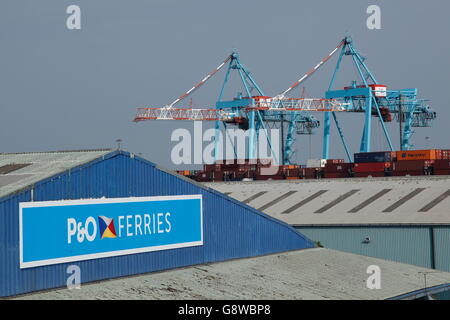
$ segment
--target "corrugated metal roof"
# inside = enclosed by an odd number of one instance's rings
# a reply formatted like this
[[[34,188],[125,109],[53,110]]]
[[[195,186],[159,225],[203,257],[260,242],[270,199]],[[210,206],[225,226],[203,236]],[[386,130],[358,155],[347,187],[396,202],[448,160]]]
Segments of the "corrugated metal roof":
[[[291,180],[282,180],[242,182],[206,183],[205,185],[225,193],[240,201],[247,200],[247,204],[255,208],[263,208],[263,212],[292,225],[357,225],[380,224],[450,224],[450,176],[428,176],[426,177],[395,177],[355,179]],[[282,201],[274,202],[278,198],[290,192]]]
[[[26,164],[9,164],[0,166],[0,174],[2,175],[7,174],[22,168],[27,166],[31,164],[24,163]]]
[[[408,292],[417,297],[424,288],[423,272],[430,272],[427,276],[427,292],[431,294],[446,289],[450,281],[450,273],[436,271],[411,265],[322,248],[315,248],[223,262],[196,266],[180,269],[83,285],[81,290],[62,289],[27,295],[18,299],[171,299],[255,299],[259,300],[270,299],[346,299],[350,300],[363,299],[386,299],[406,294],[403,298],[409,299]],[[366,282],[369,276],[366,269],[373,264],[381,268],[381,289],[367,289]]]
[[[4,174],[0,174],[0,198],[20,190],[35,183],[76,166],[86,163],[111,152],[111,149],[100,149],[98,150],[66,151],[40,152],[20,153],[0,153],[0,167],[13,165],[17,169]],[[18,166],[26,164],[26,166]]]

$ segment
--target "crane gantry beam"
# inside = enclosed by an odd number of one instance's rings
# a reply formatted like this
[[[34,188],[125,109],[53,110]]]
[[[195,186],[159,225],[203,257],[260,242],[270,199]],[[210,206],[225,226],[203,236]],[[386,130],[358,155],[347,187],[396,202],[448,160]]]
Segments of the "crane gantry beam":
[[[345,111],[348,104],[336,99],[320,99],[306,98],[302,99],[292,98],[268,98],[247,99],[252,103],[246,104],[239,108],[240,112],[248,113],[255,110],[264,111],[268,113],[280,113],[284,112],[288,113],[305,111],[310,112],[316,111],[317,112],[340,112]],[[182,120],[205,121],[230,121],[232,117],[239,117],[236,108],[226,108],[220,109],[208,108],[204,109],[186,108],[181,107],[177,108],[169,107],[164,107],[160,108],[138,108],[138,112],[134,119],[135,122],[150,120]]]
[[[221,124],[226,129],[228,124],[235,125],[244,130],[250,130],[249,141],[247,152],[250,159],[255,156],[256,144],[261,137],[265,136],[272,151],[270,139],[267,133],[267,126],[280,127],[283,153],[282,163],[289,164],[293,153],[292,148],[297,132],[311,134],[313,129],[321,124],[310,112],[322,112],[324,116],[323,125],[323,158],[328,158],[331,118],[332,116],[350,162],[351,154],[344,137],[344,132],[339,123],[336,112],[364,113],[364,129],[361,139],[360,152],[370,152],[372,116],[378,118],[390,149],[394,149],[385,123],[391,122],[396,115],[396,120],[402,123],[400,149],[408,149],[411,145],[409,140],[413,132],[412,127],[429,127],[437,114],[421,99],[417,99],[417,89],[387,90],[387,86],[379,83],[366,65],[365,60],[355,48],[350,37],[344,37],[330,53],[286,90],[275,96],[266,96],[249,71],[241,62],[238,54],[235,50],[220,64],[195,85],[171,103],[161,107],[139,108],[133,121],[138,122],[149,120],[171,120],[216,121],[215,128],[219,130]],[[324,99],[318,98],[291,98],[286,96],[307,79],[308,79],[339,51],[338,60]],[[216,105],[204,108],[174,107],[208,81],[226,65],[228,65],[224,81]],[[346,56],[350,56],[358,72],[360,82],[353,80],[350,86],[333,89],[337,74],[340,68],[342,59]],[[222,100],[225,88],[234,70],[238,75],[246,93],[239,92],[232,100]],[[288,122],[288,134],[284,137],[284,122]],[[215,158],[220,153],[215,145]],[[265,131],[266,135],[260,135],[258,131]]]

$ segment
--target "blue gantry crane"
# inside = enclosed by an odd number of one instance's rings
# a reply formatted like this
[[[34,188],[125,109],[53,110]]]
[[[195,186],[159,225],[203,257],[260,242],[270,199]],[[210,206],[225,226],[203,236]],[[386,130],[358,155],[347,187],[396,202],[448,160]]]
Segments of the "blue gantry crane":
[[[311,113],[316,112],[324,112],[323,159],[329,159],[329,146],[331,117],[335,123],[349,161],[352,161],[349,147],[345,139],[344,131],[338,120],[337,113],[355,112],[364,114],[364,127],[359,151],[366,152],[372,150],[370,145],[372,132],[371,128],[372,116],[378,118],[390,149],[394,149],[386,124],[395,118],[399,122],[400,134],[400,150],[408,150],[411,146],[410,140],[414,127],[429,127],[437,115],[424,100],[417,98],[417,89],[388,90],[386,85],[380,84],[366,65],[365,59],[355,48],[350,37],[345,37],[329,54],[285,91],[273,97],[267,96],[241,61],[238,53],[234,51],[215,69],[194,86],[170,104],[156,108],[139,108],[134,121],[155,120],[182,120],[215,121],[216,134],[215,145],[215,160],[219,160],[218,141],[217,135],[221,132],[221,127],[226,128],[233,125],[248,132],[248,141],[246,155],[249,159],[257,158],[256,147],[260,139],[266,139],[275,163],[291,164],[295,137],[300,134],[310,134],[321,124]],[[323,66],[340,48],[340,55],[324,98],[290,98],[286,96]],[[201,109],[195,109],[188,107],[174,107],[200,87],[226,65],[228,65],[224,80],[215,106]],[[342,58],[351,57],[360,77],[359,81],[353,80],[348,87],[333,90],[334,83],[341,66]],[[233,71],[237,73],[243,87],[243,92],[239,92],[232,100],[223,100],[225,90]],[[267,131],[275,127],[281,129],[281,158],[276,156],[277,152],[272,147],[272,142]]]
[[[356,50],[350,37],[347,37],[341,41],[342,45],[338,60],[325,96],[328,99],[343,99],[346,103],[347,112],[364,112],[364,129],[361,137],[360,152],[371,152],[372,125],[372,117],[378,117],[385,137],[390,150],[395,150],[385,123],[393,121],[393,113],[398,122],[400,139],[399,150],[407,150],[411,148],[410,138],[414,132],[412,127],[430,127],[437,114],[431,109],[426,100],[417,98],[417,88],[410,89],[388,90],[387,86],[378,82],[365,63],[365,58]],[[350,57],[359,75],[359,85],[357,80],[353,80],[350,86],[335,90],[333,88],[336,76],[340,69],[343,57]],[[347,156],[351,160],[349,148],[335,112],[325,112],[323,126],[323,158],[329,158],[330,123],[332,116],[337,128]]]
[[[139,108],[134,120],[137,122],[147,120],[182,120],[205,121],[215,121],[216,137],[215,154],[215,161],[219,160],[218,144],[220,140],[217,135],[229,126],[233,125],[248,132],[248,141],[246,155],[247,159],[254,159],[258,157],[256,152],[259,139],[266,139],[274,163],[289,163],[293,153],[292,145],[296,134],[311,134],[315,128],[319,127],[320,123],[316,118],[306,111],[343,111],[341,102],[330,99],[296,98],[273,97],[267,96],[255,80],[250,72],[242,63],[238,54],[235,50],[215,69],[194,86],[170,104],[160,108]],[[214,108],[195,109],[187,107],[174,107],[200,87],[226,65],[228,65],[224,80],[216,103]],[[243,88],[243,92],[239,92],[232,100],[223,100],[225,90],[230,80],[230,76],[233,71],[237,73]],[[278,151],[273,149],[268,130],[276,127],[281,127],[281,147],[282,153],[281,158],[277,156]],[[285,126],[288,131],[284,133]],[[225,135],[229,134],[226,129]]]

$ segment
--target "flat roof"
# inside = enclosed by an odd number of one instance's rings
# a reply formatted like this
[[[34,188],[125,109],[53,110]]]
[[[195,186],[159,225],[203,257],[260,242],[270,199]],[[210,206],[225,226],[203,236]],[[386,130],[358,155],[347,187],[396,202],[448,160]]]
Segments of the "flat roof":
[[[292,225],[387,225],[450,224],[450,176],[424,176],[420,177],[398,177],[306,180],[281,180],[238,182],[223,182],[205,183],[205,185],[251,206],[265,213]]]
[[[247,299],[293,299],[297,300],[306,299],[314,300],[331,299],[387,299],[401,296],[405,299],[419,296],[424,288],[423,272],[427,272],[427,292],[432,293],[445,290],[450,283],[450,273],[427,269],[416,266],[322,248],[314,248],[221,262],[104,281],[82,285],[80,290],[59,289],[20,296],[12,299],[134,299],[171,299]],[[368,278],[367,267],[377,265],[381,271],[381,289],[368,289],[366,283]]]

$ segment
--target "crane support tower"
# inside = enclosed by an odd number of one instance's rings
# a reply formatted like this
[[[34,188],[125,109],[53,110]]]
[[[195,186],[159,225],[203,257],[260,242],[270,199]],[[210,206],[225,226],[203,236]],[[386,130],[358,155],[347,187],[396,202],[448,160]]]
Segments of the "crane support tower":
[[[246,155],[249,159],[256,159],[255,151],[258,139],[267,139],[267,144],[271,150],[274,162],[288,164],[293,153],[292,146],[296,134],[311,134],[314,128],[319,127],[319,121],[308,112],[340,112],[345,111],[343,103],[337,99],[311,98],[288,98],[280,96],[273,97],[267,96],[255,80],[248,69],[242,64],[238,53],[234,51],[215,69],[189,90],[171,103],[163,107],[155,108],[139,108],[133,121],[138,122],[148,120],[182,120],[205,121],[215,121],[216,132],[220,132],[221,126],[225,129],[232,124],[240,129],[249,131]],[[182,101],[200,87],[228,63],[228,66],[218,99],[214,107],[197,108],[174,106]],[[282,159],[277,159],[276,150],[272,150],[272,144],[267,129],[274,126],[284,126],[286,122],[288,128],[286,138],[282,134]],[[232,100],[223,100],[224,93],[232,71],[236,72],[242,84],[245,95],[240,91]],[[220,153],[216,142],[215,151],[215,161]],[[216,135],[215,142],[219,141]]]
[[[377,117],[380,121],[383,132],[390,149],[395,150],[386,125],[395,118],[400,123],[400,150],[407,150],[411,148],[410,140],[414,127],[430,127],[437,114],[431,109],[424,99],[417,99],[417,89],[388,90],[387,86],[378,82],[365,63],[365,59],[355,48],[350,37],[345,37],[330,53],[286,90],[275,96],[267,96],[250,72],[242,63],[238,54],[235,50],[217,67],[194,86],[171,103],[163,107],[153,107],[139,108],[133,121],[138,122],[148,120],[176,120],[215,121],[216,136],[215,143],[215,161],[219,160],[218,137],[221,127],[236,126],[240,129],[249,131],[246,147],[246,157],[253,160],[257,157],[255,150],[259,139],[266,139],[275,163],[290,164],[294,153],[293,144],[298,134],[312,134],[314,129],[320,126],[320,122],[311,114],[315,112],[324,112],[323,129],[323,158],[328,160],[331,120],[332,116],[349,161],[351,162],[350,150],[344,136],[344,131],[338,120],[337,113],[355,112],[364,114],[364,125],[359,152],[371,152],[372,117]],[[294,89],[310,77],[338,52],[340,52],[333,74],[324,98],[291,98],[286,96]],[[199,108],[176,106],[226,66],[228,66],[217,101],[213,107]],[[349,86],[332,90],[343,59],[346,56],[350,57],[358,72],[359,81],[353,80]],[[236,72],[244,90],[230,100],[223,100],[225,90],[230,80],[232,72]],[[278,159],[267,131],[271,128],[281,128],[282,159]]]
[[[411,147],[410,139],[413,133],[412,127],[430,127],[437,114],[431,109],[426,100],[417,98],[417,89],[388,90],[387,86],[378,82],[365,63],[365,58],[356,50],[350,37],[345,37],[328,89],[325,95],[326,99],[342,99],[346,102],[348,112],[364,112],[364,129],[361,137],[360,152],[371,152],[371,139],[372,135],[371,122],[371,117],[378,117],[385,137],[390,150],[395,150],[386,126],[386,122],[392,122],[394,114],[401,127],[399,149],[408,151]],[[349,86],[336,90],[332,90],[337,75],[344,57],[350,57],[359,75],[359,85],[357,80],[353,80]],[[325,112],[323,123],[323,158],[329,159],[330,121],[331,114],[338,130],[343,145],[349,159],[351,159],[349,149],[339,124],[337,116],[334,112]]]

